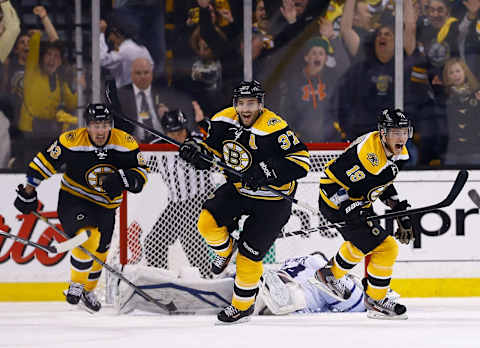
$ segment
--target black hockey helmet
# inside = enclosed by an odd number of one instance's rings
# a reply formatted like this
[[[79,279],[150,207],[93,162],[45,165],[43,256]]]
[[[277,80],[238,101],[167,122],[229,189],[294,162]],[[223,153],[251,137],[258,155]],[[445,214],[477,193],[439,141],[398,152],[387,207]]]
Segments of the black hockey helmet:
[[[259,81],[253,80],[251,81],[242,81],[238,86],[233,89],[233,103],[235,107],[239,98],[246,97],[250,97],[257,98],[258,101],[263,107],[264,101],[265,92]]]
[[[178,131],[182,129],[186,129],[187,127],[187,120],[185,116],[181,110],[177,109],[175,110],[169,111],[165,113],[161,119],[161,125],[164,130],[164,131],[171,132]]]
[[[113,116],[112,114],[105,104],[97,103],[92,103],[87,105],[86,112],[86,122],[87,124],[91,122],[100,121],[109,121],[111,122],[113,127]]]
[[[388,108],[381,111],[377,118],[378,120],[378,128],[380,132],[384,132],[386,134],[387,130],[391,128],[408,128],[408,135],[410,139],[413,135],[413,128],[410,120],[407,116],[403,111],[399,109]]]

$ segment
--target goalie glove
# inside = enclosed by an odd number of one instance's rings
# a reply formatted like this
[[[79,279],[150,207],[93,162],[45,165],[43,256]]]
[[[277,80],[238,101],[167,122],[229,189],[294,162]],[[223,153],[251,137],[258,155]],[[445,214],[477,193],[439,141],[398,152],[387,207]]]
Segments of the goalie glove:
[[[24,214],[29,214],[33,211],[36,211],[38,207],[38,202],[37,193],[35,189],[30,192],[29,193],[21,183],[17,188],[16,193],[17,191],[17,197],[14,202],[14,206],[21,212]]]
[[[100,185],[108,196],[112,200],[120,195],[124,189],[133,192],[140,192],[141,189],[139,181],[136,178],[136,174],[128,169],[127,170],[119,169],[118,171],[101,176],[100,181]]]
[[[394,236],[400,243],[405,244],[409,244],[410,240],[414,240],[414,233],[411,220],[409,216],[403,216],[397,218],[398,227],[394,235]],[[397,203],[392,210],[393,212],[407,210],[411,205],[405,200],[397,202]]]
[[[254,191],[261,187],[269,185],[274,183],[278,178],[276,171],[268,160],[266,160],[251,166],[243,175],[241,180],[243,188],[244,186]]]
[[[211,168],[212,164],[202,157],[202,154],[211,158],[213,158],[209,151],[199,144],[192,138],[187,138],[184,142],[179,149],[179,156],[187,162],[193,165],[197,169],[201,170],[205,170]]]

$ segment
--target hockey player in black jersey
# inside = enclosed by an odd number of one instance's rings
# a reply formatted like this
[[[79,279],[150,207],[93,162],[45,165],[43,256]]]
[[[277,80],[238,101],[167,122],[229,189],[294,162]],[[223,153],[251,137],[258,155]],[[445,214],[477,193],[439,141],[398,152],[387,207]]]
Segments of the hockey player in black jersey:
[[[394,211],[405,210],[410,206],[406,200],[400,201],[395,188],[392,183],[398,173],[400,163],[409,157],[405,144],[412,135],[413,131],[410,121],[401,110],[384,109],[378,119],[379,130],[368,133],[358,138],[335,160],[329,163],[320,182],[319,209],[332,223],[345,221],[344,227],[338,229],[345,241],[337,253],[324,268],[319,269],[312,280],[315,284],[341,299],[349,299],[350,292],[338,281],[367,255],[371,253],[371,259],[367,269],[368,278],[368,286],[365,291],[365,304],[369,312],[369,317],[393,319],[406,319],[406,307],[386,297],[394,264],[398,254],[398,245],[394,238],[388,234],[378,221],[372,222],[365,219],[374,213],[372,204],[378,198]],[[397,219],[398,229],[394,236],[402,243],[408,244],[413,238],[412,224],[408,215]]]
[[[229,323],[244,321],[253,313],[255,298],[263,269],[262,260],[281,229],[287,222],[291,213],[291,202],[267,190],[265,186],[269,185],[287,195],[294,195],[297,186],[296,179],[306,176],[310,167],[309,154],[305,145],[300,141],[282,118],[264,107],[264,91],[258,81],[243,82],[233,90],[233,107],[222,110],[212,117],[207,139],[200,143],[187,139],[180,148],[179,155],[199,169],[207,169],[212,165],[200,157],[200,153],[217,157],[242,174],[242,180],[226,173],[227,182],[216,190],[214,194],[204,203],[198,222],[199,231],[216,254],[212,264],[212,272],[218,275],[224,271],[237,247],[239,251],[236,261],[236,274],[233,293],[232,304],[218,314],[219,321]],[[236,243],[230,235],[227,227],[243,215],[247,215],[240,238]]]
[[[90,237],[82,246],[104,262],[108,253],[115,223],[115,211],[122,201],[122,191],[127,190],[136,193],[141,191],[147,180],[147,167],[135,139],[129,134],[114,128],[112,115],[104,104],[88,104],[86,112],[87,126],[63,133],[47,148],[37,154],[30,163],[27,172],[27,185],[18,185],[15,207],[25,215],[37,210],[38,204],[36,188],[42,181],[49,178],[59,170],[62,165],[66,164],[66,170],[62,178],[57,211],[65,233],[72,237],[86,230],[90,232]],[[71,282],[65,298],[71,304],[77,304],[81,301],[89,311],[100,311],[101,305],[93,293],[103,267],[77,247],[71,252]]]

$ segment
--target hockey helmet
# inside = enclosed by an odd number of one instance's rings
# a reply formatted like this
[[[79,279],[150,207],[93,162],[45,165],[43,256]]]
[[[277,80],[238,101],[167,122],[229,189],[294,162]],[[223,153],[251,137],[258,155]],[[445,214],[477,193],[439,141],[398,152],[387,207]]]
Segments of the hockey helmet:
[[[233,89],[233,101],[234,107],[237,103],[238,99],[243,97],[247,98],[248,97],[257,98],[258,102],[263,106],[264,102],[265,91],[264,90],[259,82],[255,80],[250,81],[242,81],[238,86]]]
[[[411,121],[403,111],[399,109],[389,108],[391,109],[386,109],[382,110],[378,116],[378,129],[386,135],[387,130],[391,128],[408,128],[408,137],[412,139],[413,133],[413,129]]]
[[[109,121],[112,125],[113,126],[113,116],[112,114],[105,104],[97,103],[92,103],[87,106],[86,113],[86,123],[89,124],[90,122],[101,121]]]
[[[161,119],[161,125],[164,130],[164,131],[171,132],[179,131],[179,130],[188,128],[187,127],[187,120],[185,116],[181,110],[177,109],[175,110],[169,111],[165,113]]]

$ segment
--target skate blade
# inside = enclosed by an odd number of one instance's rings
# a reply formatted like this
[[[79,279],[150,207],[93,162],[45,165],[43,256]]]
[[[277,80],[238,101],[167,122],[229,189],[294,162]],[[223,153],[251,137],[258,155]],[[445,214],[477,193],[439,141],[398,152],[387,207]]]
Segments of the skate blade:
[[[404,320],[408,319],[408,315],[406,313],[399,315],[392,316],[386,315],[380,312],[369,310],[367,312],[367,317],[371,319],[388,320]]]
[[[238,324],[250,321],[251,320],[250,316],[246,316],[248,317],[244,317],[236,321],[232,322],[224,322],[217,319],[217,321],[213,324],[216,326],[225,326]]]
[[[94,311],[89,308],[81,301],[80,301],[77,306],[79,308],[80,308],[85,311],[92,315],[96,314],[97,313],[99,312]]]
[[[340,301],[344,302],[347,300],[337,295],[326,286],[326,285],[319,281],[314,277],[308,279],[309,283],[315,286],[320,290],[326,294]]]

